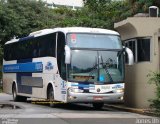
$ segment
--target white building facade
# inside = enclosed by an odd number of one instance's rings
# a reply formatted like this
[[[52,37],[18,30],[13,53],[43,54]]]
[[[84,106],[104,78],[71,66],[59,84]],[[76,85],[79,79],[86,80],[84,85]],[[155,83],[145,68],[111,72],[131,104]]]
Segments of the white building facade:
[[[84,6],[83,0],[41,0],[44,1],[47,5],[48,7],[52,8],[62,6],[71,7],[69,8],[75,9],[80,8]]]

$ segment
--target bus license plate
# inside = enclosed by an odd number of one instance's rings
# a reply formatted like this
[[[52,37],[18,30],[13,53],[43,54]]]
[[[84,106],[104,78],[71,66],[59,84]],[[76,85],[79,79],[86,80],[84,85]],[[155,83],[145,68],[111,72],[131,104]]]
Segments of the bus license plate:
[[[101,96],[95,96],[92,98],[96,101],[102,101],[103,99],[103,97]]]

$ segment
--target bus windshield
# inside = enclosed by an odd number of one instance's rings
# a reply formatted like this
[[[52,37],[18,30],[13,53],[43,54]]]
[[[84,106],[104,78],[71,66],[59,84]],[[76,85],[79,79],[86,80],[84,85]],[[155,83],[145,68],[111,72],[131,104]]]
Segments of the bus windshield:
[[[124,67],[123,56],[123,52],[122,50],[116,51],[105,51],[81,50],[72,50],[71,53],[72,56],[70,65],[68,65],[68,80],[71,81],[76,81],[89,82],[104,83],[102,84],[109,83],[117,83],[122,82],[124,79]]]
[[[73,34],[68,34],[67,37],[67,44],[72,48],[85,48],[89,49],[87,48],[99,49],[97,48],[106,49],[122,49],[122,45],[120,39],[120,37],[116,35],[99,34],[86,34],[80,33],[82,34],[78,33],[80,34],[71,33]]]

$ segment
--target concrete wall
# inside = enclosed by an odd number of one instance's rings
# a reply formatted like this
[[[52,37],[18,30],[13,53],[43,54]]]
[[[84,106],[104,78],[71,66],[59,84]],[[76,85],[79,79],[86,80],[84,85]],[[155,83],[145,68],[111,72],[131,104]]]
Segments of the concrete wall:
[[[148,101],[149,100],[155,97],[155,85],[151,85],[147,83],[149,78],[147,78],[148,73],[151,71],[159,71],[159,53],[158,42],[160,23],[160,18],[139,17],[131,17],[133,18],[129,18],[121,22],[117,23],[115,23],[115,29],[121,34],[122,40],[125,40],[138,37],[150,37],[151,39],[151,53],[150,55],[151,59],[150,61],[142,62],[138,62],[131,66],[126,65],[126,80],[125,99],[125,104],[132,107],[143,108],[148,108],[150,104]]]

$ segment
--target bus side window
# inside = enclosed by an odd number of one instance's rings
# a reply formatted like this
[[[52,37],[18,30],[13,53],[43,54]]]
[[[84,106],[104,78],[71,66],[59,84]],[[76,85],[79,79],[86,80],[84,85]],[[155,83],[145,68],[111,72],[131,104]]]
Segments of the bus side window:
[[[55,56],[55,52],[56,38],[56,33],[55,33],[51,35],[49,40],[48,45],[49,46],[47,52],[48,50],[48,55],[50,56],[54,56],[55,58],[56,54]]]

